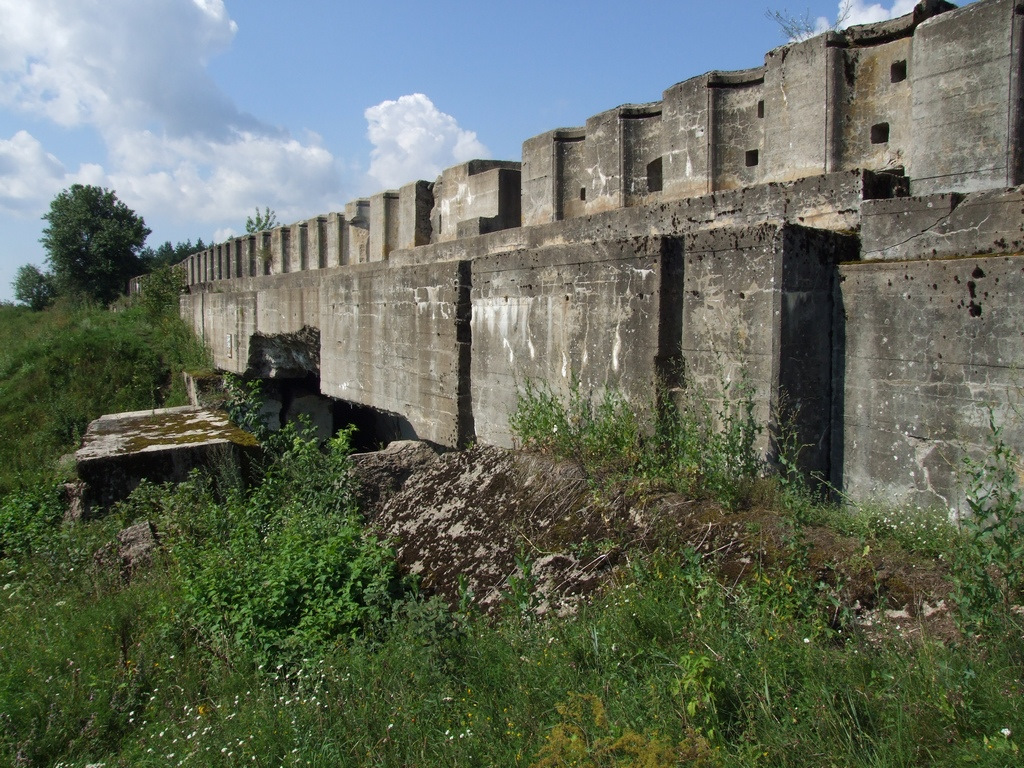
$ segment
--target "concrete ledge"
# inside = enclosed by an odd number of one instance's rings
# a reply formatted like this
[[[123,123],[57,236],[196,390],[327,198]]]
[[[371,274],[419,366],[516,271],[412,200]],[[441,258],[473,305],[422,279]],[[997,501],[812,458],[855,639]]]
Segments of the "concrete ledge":
[[[1007,189],[966,194],[949,193],[885,200],[865,200],[862,206],[862,259],[866,261],[892,261],[1020,252],[1024,250],[1024,186]]]

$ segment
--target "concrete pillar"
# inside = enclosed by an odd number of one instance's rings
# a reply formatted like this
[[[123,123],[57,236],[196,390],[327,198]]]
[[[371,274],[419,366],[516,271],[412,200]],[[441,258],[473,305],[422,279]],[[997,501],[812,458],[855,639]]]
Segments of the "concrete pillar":
[[[711,134],[708,81],[709,74],[676,84],[663,93],[663,199],[682,199],[707,194],[710,190],[710,142]]]
[[[346,264],[366,263],[369,259],[370,199],[358,199],[345,205],[345,218],[347,222],[348,242],[348,256]]]
[[[327,267],[325,234],[326,216],[318,216],[307,220],[306,225],[306,235],[307,269],[319,269]]]
[[[710,147],[709,151],[710,187],[712,191],[734,189],[756,185],[764,179],[766,166],[765,133],[764,67],[740,71],[711,73],[707,80],[709,104]]]
[[[556,205],[561,182],[556,166],[556,135],[560,131],[550,131],[523,142],[522,159],[521,213],[523,226],[530,226],[552,222],[558,219]]]
[[[306,222],[299,222],[288,227],[289,248],[288,271],[303,271],[309,268],[308,261],[307,238],[308,228]]]
[[[272,243],[273,239],[271,231],[264,231],[256,234],[256,246],[257,274],[264,275],[272,274],[273,266],[273,254]]]
[[[397,248],[407,249],[431,243],[431,227],[430,216],[433,205],[433,183],[420,180],[403,186],[399,191],[398,231]]]
[[[270,274],[282,274],[289,271],[289,267],[288,260],[290,255],[289,252],[290,230],[286,227],[277,227],[270,231]]]
[[[326,252],[326,262],[325,266],[330,267],[347,264],[347,244],[346,240],[347,228],[344,215],[337,212],[327,214],[324,226],[324,236]]]
[[[373,195],[370,199],[369,256],[369,261],[386,261],[398,240],[398,224],[399,196],[398,192],[391,190]]]

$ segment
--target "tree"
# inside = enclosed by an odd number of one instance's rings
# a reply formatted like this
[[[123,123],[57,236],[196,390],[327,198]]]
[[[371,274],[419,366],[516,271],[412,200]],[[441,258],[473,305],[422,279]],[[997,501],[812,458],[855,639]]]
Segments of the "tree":
[[[42,310],[51,303],[55,295],[54,277],[48,273],[44,273],[34,265],[23,265],[17,270],[15,279],[12,284],[16,300],[34,310]]]
[[[207,247],[200,237],[194,245],[190,239],[173,244],[169,240],[155,249],[147,246],[140,255],[144,265],[144,271],[151,272],[161,267],[179,264],[189,256],[203,250]]]
[[[140,216],[118,200],[114,192],[100,187],[76,184],[57,195],[51,202],[50,211],[42,217],[48,222],[40,240],[47,252],[47,258],[60,293],[82,295],[105,303],[111,301],[123,292],[130,278],[139,275],[144,269],[140,254],[151,231]]]
[[[246,221],[246,230],[247,234],[252,234],[271,229],[278,226],[276,218],[276,213],[267,207],[262,215],[257,205],[255,212],[255,218],[249,216]]]
[[[790,42],[802,41],[826,31],[837,31],[844,26],[852,11],[852,0],[844,0],[840,3],[837,18],[834,23],[828,24],[826,19],[812,19],[809,11],[805,11],[804,16],[796,16],[789,12],[770,9],[766,11],[767,18],[775,22]],[[826,26],[819,22],[825,22]]]

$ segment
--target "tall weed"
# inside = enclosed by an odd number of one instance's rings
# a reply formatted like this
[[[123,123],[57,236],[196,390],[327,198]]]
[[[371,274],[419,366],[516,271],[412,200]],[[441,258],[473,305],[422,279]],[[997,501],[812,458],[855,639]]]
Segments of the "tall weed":
[[[527,381],[518,395],[517,406],[509,421],[513,434],[523,447],[578,461],[591,477],[612,480],[632,479],[656,483],[683,493],[714,498],[728,505],[736,504],[765,469],[755,445],[762,428],[755,421],[752,392],[742,387],[732,387],[725,393],[735,397],[710,397],[707,393],[693,389],[663,393],[658,403],[632,404],[624,395],[613,389],[605,390],[597,400],[574,380],[566,398],[561,398],[546,385]]]
[[[1024,602],[1024,490],[1021,486],[1021,458],[1004,440],[1002,427],[990,412],[989,450],[982,460],[966,457],[964,465],[966,499],[971,514],[960,521],[965,537],[956,557],[955,570],[956,593],[962,621],[969,628],[985,633],[1011,626],[1018,634],[1024,626],[1021,613]]]

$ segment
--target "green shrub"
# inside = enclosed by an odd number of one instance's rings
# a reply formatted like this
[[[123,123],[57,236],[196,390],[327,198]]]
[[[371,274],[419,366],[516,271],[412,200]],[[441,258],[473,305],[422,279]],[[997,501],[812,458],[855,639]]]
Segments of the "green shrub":
[[[0,499],[0,559],[26,557],[48,548],[57,528],[62,520],[64,508],[58,487],[40,485],[7,494]]]
[[[749,484],[764,473],[766,467],[754,446],[762,428],[755,422],[752,391],[740,385],[726,388],[726,397],[713,397],[695,388],[661,395],[659,403],[636,404],[614,389],[606,389],[596,401],[574,380],[564,401],[546,385],[527,381],[518,395],[517,406],[509,422],[512,433],[523,447],[578,461],[591,477],[615,480],[627,478],[659,483],[689,495],[712,497],[728,505],[736,504],[749,488]]]
[[[966,498],[971,514],[960,521],[965,538],[957,554],[955,573],[956,594],[962,622],[966,627],[983,632],[1012,626],[1019,632],[1024,622],[1013,608],[1024,603],[1024,496],[1020,476],[1021,457],[1004,441],[1002,428],[990,412],[989,451],[981,461],[967,457],[964,464]]]
[[[200,505],[182,525],[189,535],[175,550],[182,567],[184,600],[199,630],[220,648],[238,649],[260,662],[296,659],[354,636],[367,625],[377,624],[391,614],[393,600],[401,592],[393,552],[362,526],[355,504],[348,459],[349,432],[340,432],[324,453],[302,429],[291,424],[272,436],[271,443],[280,452],[267,467],[261,484],[249,490],[231,488],[223,501]]]

